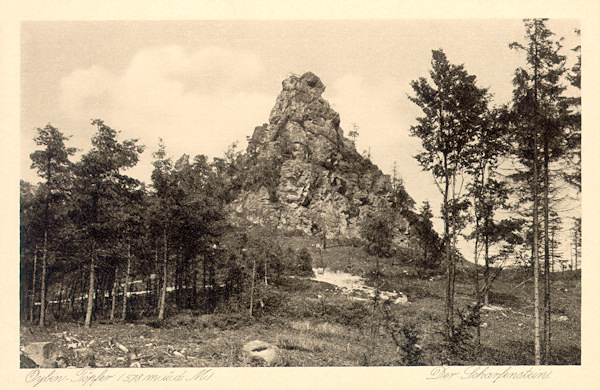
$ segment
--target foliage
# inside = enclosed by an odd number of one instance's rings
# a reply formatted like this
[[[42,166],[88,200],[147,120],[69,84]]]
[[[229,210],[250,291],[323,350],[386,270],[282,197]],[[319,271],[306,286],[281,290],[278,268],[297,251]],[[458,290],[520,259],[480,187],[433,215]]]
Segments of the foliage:
[[[473,354],[475,346],[472,342],[473,338],[471,331],[475,328],[482,326],[481,315],[481,308],[484,304],[480,302],[472,305],[467,305],[466,310],[458,310],[459,320],[450,337],[446,338],[446,346],[452,355],[463,358],[470,358],[469,355]]]
[[[392,241],[394,234],[394,213],[383,211],[376,211],[364,217],[360,228],[361,237],[366,241],[366,249],[367,253],[381,257],[389,257],[393,256],[394,252]]]
[[[408,322],[401,325],[391,320],[390,315],[388,310],[388,317],[387,326],[393,341],[399,349],[403,351],[402,361],[403,365],[410,366],[418,366],[423,364],[422,359],[422,348],[419,344],[422,335],[417,325],[413,322]]]
[[[294,265],[294,274],[300,276],[313,276],[314,274],[312,268],[312,264],[313,260],[312,257],[306,248],[300,248],[296,254],[296,261]]]
[[[409,210],[413,210],[415,205],[415,201],[408,193],[405,188],[403,181],[401,180],[395,182],[395,185],[393,189],[392,196],[392,204],[395,209],[402,211]]]
[[[525,19],[526,44],[514,42],[509,47],[525,52],[527,66],[516,70],[513,82],[515,86],[513,93],[512,121],[514,125],[515,147],[515,154],[530,176],[531,190],[533,197],[533,247],[534,279],[537,283],[539,276],[538,263],[539,259],[538,248],[539,237],[538,214],[539,200],[543,200],[544,240],[544,322],[543,326],[544,342],[544,360],[548,361],[550,357],[550,241],[549,237],[550,219],[550,193],[551,179],[550,170],[551,164],[565,158],[573,144],[567,130],[572,119],[568,112],[569,104],[562,95],[565,90],[562,79],[566,71],[565,65],[566,57],[559,53],[562,47],[561,40],[554,40],[554,35],[546,26],[547,19]],[[537,289],[534,295],[535,328],[534,332],[536,364],[540,364],[539,309],[539,299]]]
[[[484,117],[487,111],[488,97],[487,89],[477,87],[476,76],[468,74],[463,65],[452,65],[442,50],[433,50],[432,55],[432,69],[429,74],[433,85],[424,77],[410,83],[416,95],[408,98],[420,107],[424,116],[417,118],[418,124],[411,127],[411,135],[420,138],[423,150],[415,157],[424,169],[431,172],[438,188],[443,195],[442,214],[444,225],[445,260],[448,271],[446,310],[447,333],[451,336],[454,326],[454,288],[456,267],[453,255],[457,235],[466,222],[461,214],[468,207],[467,200],[461,197],[462,181],[459,181],[462,172],[470,166],[476,158],[475,144],[478,129],[484,124]]]

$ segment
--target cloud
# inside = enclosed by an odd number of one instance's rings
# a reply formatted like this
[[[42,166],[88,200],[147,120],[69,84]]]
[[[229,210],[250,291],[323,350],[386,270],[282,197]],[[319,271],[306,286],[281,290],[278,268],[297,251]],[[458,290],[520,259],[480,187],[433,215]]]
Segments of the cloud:
[[[141,142],[153,148],[159,137],[165,141],[168,153],[177,159],[181,154],[219,156],[234,140],[244,140],[247,135],[251,135],[254,126],[262,124],[267,118],[276,97],[255,92],[252,87],[266,73],[259,57],[253,53],[212,47],[189,53],[180,46],[146,48],[138,52],[122,72],[116,73],[97,66],[75,71],[61,81],[60,105],[63,115],[73,122],[88,128],[90,118],[102,118],[109,126],[122,131],[122,138],[139,138]],[[135,171],[148,180],[151,169],[151,153],[145,153]],[[76,134],[72,141],[80,148],[85,141],[89,144],[89,134]]]

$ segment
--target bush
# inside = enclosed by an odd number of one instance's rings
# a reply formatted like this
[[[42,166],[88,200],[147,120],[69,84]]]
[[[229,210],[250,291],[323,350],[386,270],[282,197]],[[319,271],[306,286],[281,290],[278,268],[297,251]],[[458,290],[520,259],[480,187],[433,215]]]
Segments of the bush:
[[[285,270],[288,275],[301,276],[306,277],[310,277],[315,276],[312,267],[313,259],[309,252],[306,248],[301,248],[296,253],[292,248],[288,248],[283,254],[284,261],[283,261]]]
[[[394,228],[393,213],[382,210],[374,215],[370,215],[364,218],[361,225],[361,237],[367,241],[366,250],[368,254],[381,257],[390,257],[394,255],[394,251],[392,246],[392,242],[394,234]]]
[[[409,323],[403,325],[400,331],[403,336],[403,342],[400,347],[405,355],[403,359],[404,364],[408,366],[414,366],[421,365],[421,359],[422,347],[418,344],[420,337],[420,331],[414,323]]]
[[[296,274],[300,276],[314,276],[314,273],[312,269],[312,257],[306,248],[301,248],[296,255]]]

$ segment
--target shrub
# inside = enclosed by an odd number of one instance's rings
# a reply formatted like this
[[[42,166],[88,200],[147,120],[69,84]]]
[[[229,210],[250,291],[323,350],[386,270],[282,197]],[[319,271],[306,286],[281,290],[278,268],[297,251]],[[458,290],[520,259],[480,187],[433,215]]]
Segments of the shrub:
[[[453,356],[465,359],[471,359],[474,352],[473,337],[471,333],[472,329],[481,326],[481,309],[483,305],[481,302],[473,305],[467,305],[466,310],[458,310],[458,313],[460,321],[456,324],[450,337],[446,336],[445,344],[448,350]]]
[[[363,220],[361,226],[361,237],[367,241],[366,250],[368,254],[382,257],[390,257],[394,255],[394,251],[392,245],[392,241],[394,234],[394,228],[393,213],[383,210],[374,214],[366,216]]]
[[[312,257],[309,252],[306,248],[300,248],[297,252],[292,249],[288,247],[282,254],[283,260],[283,265],[286,272],[289,275],[309,277],[314,276],[314,273],[312,269],[312,264],[313,262]]]
[[[314,276],[312,268],[312,257],[306,248],[301,248],[296,255],[296,274],[300,276]]]
[[[386,326],[394,343],[403,353],[402,364],[409,366],[413,366],[422,365],[422,348],[419,344],[421,337],[421,332],[416,323],[411,321],[400,325],[395,317],[389,309],[385,307],[384,311]]]

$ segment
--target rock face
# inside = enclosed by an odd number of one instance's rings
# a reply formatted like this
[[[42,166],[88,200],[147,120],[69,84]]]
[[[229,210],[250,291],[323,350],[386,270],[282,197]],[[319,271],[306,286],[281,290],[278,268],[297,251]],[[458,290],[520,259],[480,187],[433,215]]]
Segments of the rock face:
[[[282,82],[283,88],[270,114],[269,123],[255,128],[247,149],[246,158],[250,167],[251,185],[247,185],[230,205],[233,220],[242,219],[263,225],[267,224],[285,230],[299,230],[307,234],[322,232],[328,237],[359,238],[361,220],[371,213],[391,206],[392,187],[390,177],[384,174],[373,164],[358,153],[352,141],[344,137],[340,124],[340,117],[321,96],[326,87],[317,76],[310,72],[300,76],[292,75]],[[396,244],[401,245],[406,238],[403,233],[408,227],[408,222],[398,214],[396,220]]]

